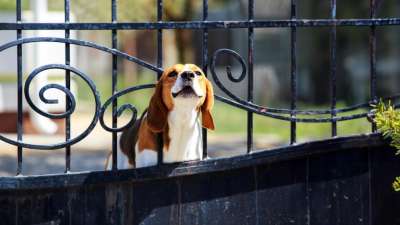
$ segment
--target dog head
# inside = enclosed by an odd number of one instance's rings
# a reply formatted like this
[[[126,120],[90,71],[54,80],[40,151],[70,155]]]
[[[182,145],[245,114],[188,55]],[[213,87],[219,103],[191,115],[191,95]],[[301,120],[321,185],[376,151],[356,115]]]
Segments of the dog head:
[[[184,107],[192,107],[202,112],[202,123],[203,127],[214,130],[214,124],[211,112],[214,102],[214,98],[212,84],[205,76],[202,70],[195,65],[191,64],[177,64],[164,71],[160,79],[156,85],[156,88],[149,105],[147,118],[150,129],[154,132],[161,132],[165,127],[167,122],[168,112],[174,108],[176,104],[181,104],[186,101],[194,102],[194,104],[189,104]]]

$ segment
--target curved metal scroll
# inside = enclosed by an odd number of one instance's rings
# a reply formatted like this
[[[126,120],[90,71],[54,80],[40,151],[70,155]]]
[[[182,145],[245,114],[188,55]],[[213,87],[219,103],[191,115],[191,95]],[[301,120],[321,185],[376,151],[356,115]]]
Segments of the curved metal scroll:
[[[16,146],[27,148],[44,150],[53,149],[57,149],[72,145],[78,142],[87,136],[94,128],[97,122],[100,108],[101,104],[100,101],[99,94],[94,84],[87,75],[75,68],[70,66],[59,64],[48,64],[40,67],[34,70],[28,77],[24,87],[24,94],[27,101],[30,107],[36,112],[45,117],[50,118],[64,118],[70,115],[74,112],[75,106],[75,99],[73,95],[69,90],[62,86],[57,84],[50,84],[46,85],[39,90],[39,96],[41,101],[48,104],[55,104],[59,101],[56,99],[48,99],[44,96],[46,91],[50,89],[57,89],[65,93],[66,97],[69,101],[71,105],[67,111],[63,113],[59,114],[53,114],[45,112],[40,109],[34,104],[32,100],[29,92],[31,83],[33,79],[37,76],[43,71],[53,69],[60,69],[70,71],[75,74],[81,78],[87,83],[91,90],[93,94],[95,103],[95,113],[88,127],[84,132],[69,140],[61,143],[49,145],[30,144],[25,142],[12,140],[1,135],[0,136],[0,140]]]
[[[129,110],[130,110],[132,114],[130,120],[126,124],[121,127],[117,128],[112,128],[107,126],[104,121],[104,114],[108,106],[119,97],[128,93],[143,89],[152,88],[156,86],[153,84],[148,84],[144,85],[134,86],[123,90],[116,93],[107,100],[101,108],[100,113],[100,123],[103,128],[104,129],[110,132],[119,132],[131,124],[136,120],[137,116],[137,111],[135,107],[133,105],[129,104],[124,104],[120,106],[117,110],[115,115],[113,116],[118,116],[118,117],[122,115],[124,111]]]
[[[10,42],[0,46],[0,52],[9,48],[22,44],[32,43],[39,42],[53,42],[64,43],[82,46],[93,48],[104,52],[109,53],[133,62],[139,65],[159,73],[164,71],[163,70],[135,57],[115,49],[110,48],[87,41],[71,39],[52,37],[35,37],[33,38],[22,38],[15,41]]]
[[[298,122],[315,123],[320,123],[336,121],[343,121],[366,117],[368,116],[369,112],[357,113],[346,116],[339,116],[331,118],[332,110],[329,109],[325,110],[299,110],[283,109],[261,106],[244,100],[232,93],[228,88],[224,86],[216,72],[216,66],[219,56],[224,55],[231,56],[241,64],[241,73],[236,79],[232,74],[230,66],[226,67],[227,76],[231,82],[240,82],[246,77],[246,66],[242,57],[236,52],[230,49],[218,49],[213,55],[211,59],[210,66],[211,73],[215,83],[230,99],[220,96],[216,96],[217,99],[221,101],[236,107],[261,115],[281,120]],[[366,103],[362,103],[347,107],[335,109],[335,113],[341,113],[348,112],[363,108],[369,108],[371,104],[370,102]],[[289,116],[295,113],[298,115],[329,115],[329,117],[323,118],[302,118]],[[400,94],[388,97],[382,99],[384,100],[400,98]]]
[[[33,144],[20,141],[16,141],[0,135],[0,140],[15,146],[26,148],[44,150],[49,150],[58,149],[73,145],[88,136],[92,131],[100,118],[100,123],[104,129],[110,132],[117,132],[122,130],[131,123],[135,122],[137,115],[137,110],[132,104],[125,104],[119,107],[116,113],[118,117],[127,110],[131,111],[132,115],[130,121],[120,128],[109,128],[104,122],[104,113],[107,107],[115,100],[119,97],[128,93],[142,89],[155,87],[152,84],[130,87],[115,94],[108,99],[102,107],[99,94],[93,81],[85,74],[76,68],[62,64],[48,64],[35,69],[28,76],[24,85],[24,94],[28,104],[35,112],[45,117],[52,119],[59,119],[66,118],[74,113],[76,106],[76,101],[74,96],[68,88],[58,84],[48,84],[40,88],[38,93],[40,101],[46,104],[57,104],[59,99],[53,99],[47,98],[45,93],[51,89],[56,89],[64,93],[67,99],[69,106],[65,112],[57,114],[46,112],[39,108],[32,100],[30,92],[32,81],[42,72],[46,70],[59,69],[69,71],[78,76],[88,85],[94,97],[95,108],[93,117],[89,125],[82,133],[71,139],[65,142],[47,145]],[[118,56],[158,73],[163,72],[163,70],[152,65],[144,61],[115,49],[113,49],[90,42],[78,40],[52,37],[35,37],[33,38],[24,38],[4,44],[0,46],[0,52],[12,47],[22,44],[38,42],[51,42],[66,43],[93,48],[104,52]]]

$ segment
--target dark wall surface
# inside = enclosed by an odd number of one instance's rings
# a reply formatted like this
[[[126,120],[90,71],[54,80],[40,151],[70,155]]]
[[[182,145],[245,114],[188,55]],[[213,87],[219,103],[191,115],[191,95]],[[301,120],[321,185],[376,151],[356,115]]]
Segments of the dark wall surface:
[[[111,172],[95,172],[66,175],[8,178],[0,178],[0,224],[161,224],[204,224],[208,225],[235,224],[239,225],[254,224],[268,224],[275,225],[286,224],[345,225],[362,224],[391,225],[400,224],[400,194],[393,191],[392,182],[396,176],[400,176],[400,158],[394,157],[394,151],[376,135],[340,138],[256,153],[233,158],[162,166],[157,168]]]

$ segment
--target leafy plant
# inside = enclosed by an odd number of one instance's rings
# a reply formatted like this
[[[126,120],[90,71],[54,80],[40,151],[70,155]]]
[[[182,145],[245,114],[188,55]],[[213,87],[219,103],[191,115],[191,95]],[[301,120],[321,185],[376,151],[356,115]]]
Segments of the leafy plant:
[[[388,106],[387,104],[386,106],[385,103],[381,101],[375,107],[376,111],[374,121],[376,124],[378,129],[382,134],[384,138],[388,138],[392,139],[390,145],[396,148],[396,155],[400,155],[400,111],[396,111],[394,107],[389,100]]]
[[[394,190],[397,192],[400,191],[400,176],[398,177],[396,177],[396,178],[392,185]]]
[[[400,155],[400,111],[396,111],[394,106],[389,101],[387,106],[382,100],[375,106],[375,116],[374,121],[376,124],[378,129],[382,134],[384,138],[390,138],[391,140],[390,145],[396,149],[396,155]],[[393,189],[396,191],[400,191],[400,176],[395,178],[395,180],[392,184]]]

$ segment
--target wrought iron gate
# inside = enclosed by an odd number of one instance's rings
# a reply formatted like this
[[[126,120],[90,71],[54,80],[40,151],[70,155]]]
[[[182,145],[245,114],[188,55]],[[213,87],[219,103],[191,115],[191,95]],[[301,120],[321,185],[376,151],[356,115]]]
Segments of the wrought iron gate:
[[[207,173],[213,178],[220,177],[224,170],[232,183],[237,178],[244,179],[248,173],[256,177],[245,181],[258,183],[257,166],[298,157],[308,160],[292,162],[308,165],[311,159],[307,156],[321,154],[321,150],[328,146],[336,151],[343,147],[333,148],[335,144],[341,144],[351,149],[368,148],[368,142],[377,148],[384,146],[376,135],[358,137],[347,140],[343,139],[333,140],[313,145],[315,151],[306,152],[307,145],[296,145],[267,153],[253,154],[240,157],[178,165],[161,165],[157,168],[151,168],[128,171],[117,171],[117,134],[136,119],[137,111],[132,104],[117,105],[117,100],[120,96],[142,89],[153,88],[154,84],[135,86],[122,90],[117,90],[117,57],[128,60],[154,72],[158,77],[163,71],[163,49],[162,42],[164,30],[177,29],[202,30],[202,67],[205,72],[209,71],[215,83],[229,98],[215,96],[219,101],[247,111],[247,152],[251,153],[253,149],[253,115],[256,114],[290,122],[290,144],[296,144],[296,123],[330,123],[332,137],[337,136],[337,122],[367,117],[369,112],[358,113],[354,111],[362,108],[367,109],[378,100],[376,89],[378,77],[376,70],[376,30],[378,26],[400,26],[400,18],[377,18],[376,0],[370,0],[370,19],[336,19],[336,0],[330,0],[330,19],[307,19],[297,18],[297,0],[291,0],[291,18],[280,20],[254,20],[255,0],[248,0],[248,19],[243,21],[208,21],[208,0],[203,0],[202,21],[163,22],[163,0],[157,0],[157,22],[117,22],[117,0],[111,0],[111,21],[103,23],[70,23],[70,0],[65,0],[65,23],[34,23],[22,22],[21,0],[16,0],[16,23],[0,23],[0,30],[14,30],[17,34],[17,40],[0,45],[0,52],[13,47],[17,46],[18,106],[17,141],[0,135],[0,140],[18,147],[18,165],[17,174],[22,176],[23,156],[23,148],[43,150],[65,149],[65,173],[70,172],[71,146],[84,139],[93,129],[99,120],[104,130],[110,131],[112,138],[112,171],[105,172],[82,173],[37,177],[0,178],[0,188],[3,194],[12,196],[2,198],[7,209],[0,208],[5,218],[16,218],[4,221],[17,224],[33,222],[22,216],[25,220],[17,218],[22,213],[13,209],[33,208],[36,200],[42,204],[48,204],[45,208],[50,210],[45,212],[38,210],[39,214],[47,215],[54,223],[69,224],[76,222],[122,224],[127,221],[146,222],[145,218],[136,219],[149,208],[136,209],[139,216],[133,220],[125,210],[123,220],[119,217],[124,209],[131,209],[136,203],[130,199],[135,196],[144,202],[148,200],[129,192],[130,186],[125,182],[133,182],[136,191],[142,187],[148,188],[158,184],[175,191],[182,197],[182,188],[195,188],[197,178],[203,182],[201,188],[208,182],[206,176],[197,174]],[[253,103],[254,65],[254,31],[258,29],[267,29],[273,27],[291,28],[290,53],[291,108],[271,108]],[[297,87],[297,31],[298,27],[330,27],[330,84],[331,108],[322,110],[298,110],[297,105],[298,94]],[[369,27],[370,89],[370,102],[338,109],[336,102],[336,31],[339,26]],[[100,102],[99,94],[94,83],[88,75],[70,65],[70,45],[84,46],[108,53],[112,55],[112,95],[105,103]],[[23,139],[22,105],[24,96],[31,108],[40,115],[50,118],[65,118],[65,142],[48,145],[26,143]],[[53,69],[65,70],[65,85],[48,84],[39,91],[40,98],[44,103],[53,104],[58,100],[46,98],[44,94],[48,89],[57,89],[65,93],[67,98],[66,111],[60,114],[54,114],[43,111],[33,103],[29,91],[33,79],[43,71]],[[95,111],[90,124],[85,131],[75,137],[70,136],[70,117],[75,110],[76,100],[70,90],[70,82],[71,72],[83,79],[89,87],[94,97]],[[117,49],[118,44],[117,33],[121,30],[157,30],[157,64],[153,65]],[[22,62],[23,56],[22,45],[35,42],[55,42],[65,44],[65,64],[51,64],[40,67],[31,72],[24,82],[23,77]],[[208,30],[219,29],[239,29],[248,29],[247,42],[248,48],[247,61],[232,49],[220,49],[211,54],[208,50]],[[241,74],[233,75],[228,65],[226,72],[230,81],[235,82],[248,81],[246,100],[240,98],[223,85],[216,71],[216,64],[221,55],[232,57],[240,63],[242,68]],[[112,38],[111,48],[87,41],[70,39],[70,30],[109,30]],[[90,207],[104,207],[107,219],[103,223],[88,213],[83,221],[72,216],[75,207],[80,207],[80,197],[92,199],[85,201],[85,211],[92,212]],[[249,183],[240,188],[227,191],[216,192],[223,196],[209,194],[190,201],[199,201],[245,193],[246,197],[238,202],[254,201],[252,191],[259,190],[258,186],[247,189]],[[153,207],[170,206],[167,211],[159,210],[157,215],[163,215],[168,219],[168,213],[178,210],[177,220],[170,219],[175,222],[184,220],[182,215],[186,212],[173,208],[183,202],[168,201],[159,191],[153,190],[155,195],[151,199],[160,198]],[[65,30],[65,38],[47,37],[22,37],[23,30]],[[117,128],[117,120],[124,110],[129,110],[133,113],[130,122],[124,126]],[[364,177],[365,168],[371,175],[370,155],[354,153],[364,163],[360,172]],[[104,112],[110,105],[112,109],[112,127],[107,126],[104,120]],[[57,209],[62,205],[59,212],[68,214],[59,215],[64,219],[57,220],[57,212],[51,210],[51,206]],[[207,156],[207,134],[204,129],[204,156]],[[363,217],[358,224],[365,224],[374,220],[369,216],[367,220]],[[257,213],[257,221],[249,220],[242,224],[258,224],[259,218]],[[150,179],[152,184],[141,186],[146,179]],[[360,173],[353,173],[342,175],[347,178]],[[19,192],[23,193],[24,199],[15,197]],[[200,204],[196,206],[199,211],[206,210]],[[51,190],[47,202],[45,190]],[[296,185],[296,177],[288,183]],[[39,193],[40,201],[31,193]],[[209,219],[217,217],[209,211]],[[364,192],[357,197],[365,200]],[[286,168],[299,168],[285,164]],[[372,131],[376,132],[376,127],[372,124]],[[348,143],[359,143],[358,147]],[[292,223],[303,224],[303,220]],[[397,95],[384,98],[394,99]],[[291,198],[282,197],[286,202]],[[165,224],[161,220],[154,223]],[[278,180],[276,185],[283,185]],[[194,177],[179,178],[191,175]],[[102,197],[95,196],[98,192]],[[282,170],[279,174],[285,176]],[[45,224],[54,224],[35,221]],[[300,150],[298,154],[293,151]],[[369,196],[367,202],[373,197]],[[367,142],[362,141],[364,137]],[[353,222],[346,224],[357,224]]]
[[[330,19],[299,19],[296,14],[297,8],[297,0],[291,0],[291,18],[284,20],[254,20],[254,0],[248,0],[248,19],[244,21],[208,21],[208,0],[203,0],[203,16],[202,21],[167,22],[162,20],[163,0],[157,0],[157,22],[139,23],[122,23],[117,21],[117,1],[111,1],[112,17],[110,23],[70,23],[70,1],[65,0],[65,23],[27,23],[21,21],[21,1],[17,0],[16,15],[16,23],[0,23],[0,30],[15,30],[17,34],[17,40],[1,45],[0,52],[15,46],[17,47],[18,73],[18,140],[13,140],[0,135],[0,140],[9,143],[18,147],[18,175],[22,172],[23,148],[48,150],[65,148],[66,154],[65,172],[70,171],[70,149],[72,145],[82,140],[92,131],[98,120],[104,129],[112,133],[113,169],[116,169],[116,159],[117,133],[125,127],[117,127],[117,120],[122,111],[129,110],[133,112],[131,122],[136,119],[136,108],[128,103],[118,107],[117,101],[118,97],[137,90],[155,87],[151,84],[131,87],[124,90],[117,90],[117,57],[131,61],[160,75],[162,71],[163,59],[163,48],[162,44],[163,30],[170,29],[189,29],[202,31],[202,69],[207,72],[209,68],[215,84],[230,98],[215,96],[218,100],[247,111],[247,153],[251,152],[253,148],[253,115],[256,114],[290,122],[291,144],[296,143],[296,123],[331,123],[331,131],[332,137],[337,136],[337,122],[367,117],[368,112],[360,113],[350,113],[361,108],[369,109],[370,105],[378,100],[376,89],[377,78],[376,67],[376,26],[396,26],[400,24],[400,18],[376,18],[376,0],[370,0],[370,19],[336,19],[336,0],[330,0]],[[287,109],[262,106],[253,103],[253,89],[254,78],[253,74],[254,58],[254,29],[267,29],[272,27],[289,27],[291,31],[291,71],[290,75],[291,85],[291,107]],[[330,27],[330,87],[331,105],[330,109],[320,110],[297,110],[297,43],[296,39],[298,27]],[[336,108],[336,30],[338,26],[370,27],[370,102],[355,105],[343,108]],[[95,84],[91,81],[90,77],[78,69],[70,66],[70,45],[84,46],[112,54],[112,90],[113,94],[103,105],[100,101]],[[29,144],[23,141],[22,102],[24,95],[30,107],[36,112],[43,116],[50,118],[65,118],[65,128],[66,138],[65,142],[52,145]],[[46,99],[43,94],[49,89],[57,89],[65,93],[67,97],[66,112],[59,114],[51,114],[43,111],[32,102],[29,91],[32,80],[41,72],[49,69],[60,69],[65,70],[66,85],[48,84],[40,90],[40,98],[44,103],[51,104],[57,103],[56,99]],[[70,117],[75,108],[75,100],[73,95],[70,91],[70,78],[71,72],[82,78],[87,83],[94,96],[95,106],[95,113],[89,126],[83,133],[73,138],[70,135]],[[65,43],[65,65],[46,65],[36,69],[30,73],[24,85],[22,66],[22,45],[36,42],[50,42]],[[157,65],[153,65],[135,57],[122,52],[117,49],[118,42],[117,35],[118,30],[157,30]],[[248,48],[247,63],[238,53],[230,49],[219,49],[209,58],[208,45],[208,33],[210,29],[237,29],[244,28],[248,29]],[[222,84],[215,69],[217,61],[221,55],[228,55],[239,61],[242,68],[241,74],[237,76],[233,75],[228,65],[227,74],[230,81],[235,82],[248,81],[247,94],[247,99],[243,99],[237,96]],[[111,48],[82,40],[70,39],[70,30],[111,30],[112,44]],[[22,30],[65,30],[65,38],[45,37],[22,37]],[[105,109],[111,104],[113,114],[112,127],[106,125],[103,118]],[[207,156],[207,136],[204,130],[204,156]],[[315,117],[300,117],[303,115],[315,115]],[[392,99],[398,96],[392,96],[384,99]],[[373,124],[372,131],[377,130]]]

